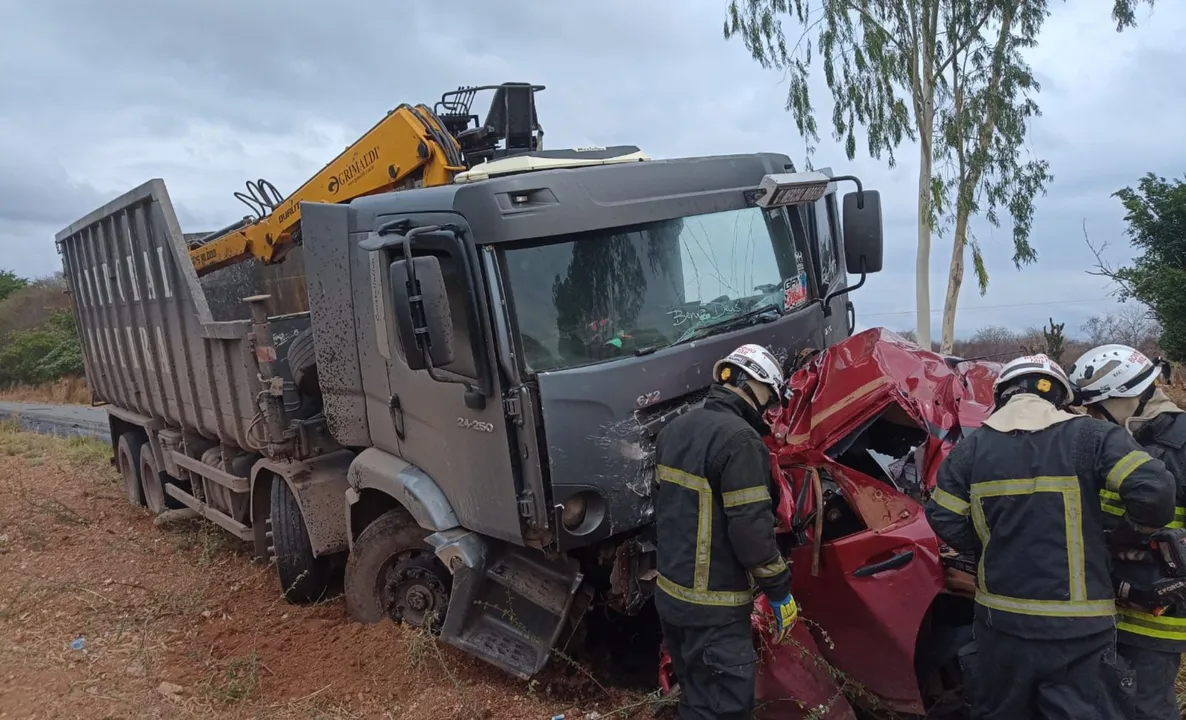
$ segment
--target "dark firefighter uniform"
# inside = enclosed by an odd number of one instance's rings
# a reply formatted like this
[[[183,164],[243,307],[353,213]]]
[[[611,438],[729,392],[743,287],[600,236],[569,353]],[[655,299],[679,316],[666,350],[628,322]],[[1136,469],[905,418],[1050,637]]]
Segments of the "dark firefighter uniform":
[[[1117,638],[1120,653],[1138,674],[1136,720],[1181,718],[1173,684],[1179,672],[1181,655],[1186,649],[1186,608],[1179,604],[1159,616],[1137,609],[1122,607],[1118,609]],[[1126,422],[1133,431],[1135,440],[1153,457],[1161,460],[1177,481],[1176,515],[1169,526],[1176,528],[1186,527],[1186,415],[1161,392],[1156,392],[1139,416]],[[1156,566],[1116,561],[1115,574],[1122,579],[1136,579],[1155,570]],[[1105,489],[1101,494],[1103,509],[1114,519],[1124,513],[1121,497],[1116,493]]]
[[[769,432],[760,414],[740,396],[718,384],[712,387],[703,407],[682,415],[661,431],[657,442],[656,477],[659,486],[656,507],[659,573],[655,603],[682,692],[681,718],[750,718],[753,712],[756,656],[750,626],[755,584],[774,601],[790,595],[790,571],[774,541],[774,519],[769,484],[771,477],[770,455],[761,437]]]
[[[1026,393],[1015,396],[955,448],[939,467],[937,485],[927,506],[927,517],[939,537],[956,550],[980,555],[974,625],[978,648],[976,681],[971,694],[983,720],[1018,720],[1049,718],[1112,720],[1125,717],[1131,704],[1132,674],[1116,656],[1114,593],[1104,532],[1104,515],[1097,500],[1102,490],[1114,492],[1131,523],[1152,529],[1164,526],[1173,516],[1173,483],[1163,464],[1146,454],[1124,429],[1108,422],[1061,411],[1038,396]]]

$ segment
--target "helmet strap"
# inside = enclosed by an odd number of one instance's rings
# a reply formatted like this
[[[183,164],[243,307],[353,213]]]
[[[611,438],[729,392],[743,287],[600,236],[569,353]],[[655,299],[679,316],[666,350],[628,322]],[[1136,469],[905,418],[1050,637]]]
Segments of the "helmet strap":
[[[1112,414],[1102,402],[1092,406],[1092,409],[1099,413],[1101,415],[1108,421],[1117,425],[1122,425]]]
[[[1152,384],[1143,392],[1141,396],[1133,417],[1140,417],[1143,413],[1147,405],[1157,388],[1156,384]]]

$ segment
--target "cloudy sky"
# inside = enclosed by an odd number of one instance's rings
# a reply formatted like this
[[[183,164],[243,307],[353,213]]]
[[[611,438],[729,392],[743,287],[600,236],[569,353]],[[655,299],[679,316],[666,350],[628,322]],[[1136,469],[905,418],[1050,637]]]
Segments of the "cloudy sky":
[[[681,0],[679,13],[662,10],[675,3],[459,0],[433,11],[430,4],[368,0],[330,4],[314,0],[163,2],[151,0],[0,2],[0,264],[28,277],[51,273],[59,267],[52,235],[83,214],[151,177],[165,178],[185,231],[219,228],[244,214],[232,195],[247,179],[266,177],[287,194],[398,103],[431,102],[457,85],[529,80],[549,86],[537,99],[548,146],[635,144],[657,157],[781,150],[802,161],[803,143],[783,106],[786,88],[778,74],[760,71],[740,44],[721,38],[725,0]],[[1043,116],[1031,132],[1032,151],[1050,162],[1056,181],[1039,203],[1032,237],[1040,262],[1020,272],[1012,269],[1009,229],[980,230],[992,280],[984,298],[966,280],[958,331],[964,335],[989,322],[1020,328],[1044,323],[1051,313],[1071,329],[1111,306],[1106,284],[1084,272],[1093,264],[1080,228],[1085,219],[1094,240],[1108,240],[1113,261],[1127,258],[1119,202],[1109,195],[1148,171],[1179,177],[1186,167],[1180,120],[1185,115],[1186,3],[1164,3],[1138,14],[1139,28],[1117,35],[1109,19],[1111,0],[1076,0],[1055,6],[1032,61],[1042,83]],[[882,191],[887,245],[885,269],[855,297],[862,324],[912,327],[917,153],[904,147],[894,171],[861,155],[851,164],[827,137],[817,150],[816,164],[854,172]],[[941,307],[950,253],[948,241],[937,238],[932,259],[932,303]],[[815,105],[831,114],[822,83]]]

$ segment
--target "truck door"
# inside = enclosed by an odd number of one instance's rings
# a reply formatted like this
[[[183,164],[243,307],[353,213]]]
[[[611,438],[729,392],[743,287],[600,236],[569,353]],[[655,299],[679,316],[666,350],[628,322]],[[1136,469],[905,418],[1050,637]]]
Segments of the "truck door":
[[[485,317],[485,286],[473,245],[449,232],[418,236],[413,247],[414,256],[431,255],[437,257],[445,280],[453,326],[454,362],[435,371],[452,382],[435,381],[427,370],[411,370],[393,323],[386,339],[391,348],[388,366],[392,411],[402,458],[423,470],[443,489],[462,525],[471,530],[516,543],[522,542],[515,478],[498,374],[494,368],[489,319]],[[484,397],[477,390],[483,370],[492,378],[492,395]],[[385,265],[403,257],[399,247],[385,249]],[[390,291],[383,293],[383,302],[392,303]],[[386,289],[391,281],[386,272],[382,275]],[[433,220],[413,221],[413,225],[428,224]],[[457,223],[455,215],[448,222]]]
[[[824,197],[814,203],[813,212],[809,213],[811,220],[811,233],[812,251],[820,295],[822,299],[832,291],[846,287],[847,279],[842,259],[841,227],[836,192],[833,187]],[[832,299],[830,303],[830,313],[824,328],[825,345],[832,345],[851,335],[849,301],[846,293]]]

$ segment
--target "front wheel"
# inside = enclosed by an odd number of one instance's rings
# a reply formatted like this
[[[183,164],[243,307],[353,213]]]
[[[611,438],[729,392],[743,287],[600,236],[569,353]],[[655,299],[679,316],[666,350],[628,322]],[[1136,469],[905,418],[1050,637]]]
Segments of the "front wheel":
[[[290,602],[301,604],[311,603],[328,598],[340,579],[341,563],[340,555],[315,557],[300,508],[287,482],[282,478],[277,477],[272,479],[270,514],[268,519],[274,555],[284,598]]]
[[[386,512],[365,528],[356,541],[347,562],[345,578],[345,598],[348,613],[353,620],[364,623],[377,623],[385,617],[417,627],[438,630],[445,617],[453,578],[425,541],[427,534],[405,510],[396,509]]]

